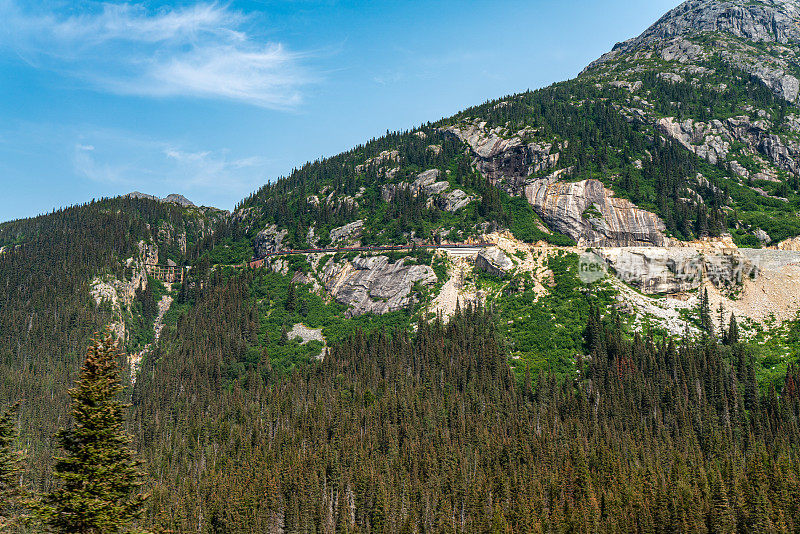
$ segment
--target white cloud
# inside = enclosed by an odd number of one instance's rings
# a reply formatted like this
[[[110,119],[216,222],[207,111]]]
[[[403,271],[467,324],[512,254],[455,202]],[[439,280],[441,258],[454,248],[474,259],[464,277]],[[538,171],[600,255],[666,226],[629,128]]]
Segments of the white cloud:
[[[230,149],[204,150],[195,150],[173,143],[139,137],[123,131],[104,129],[84,133],[79,136],[80,142],[74,144],[72,156],[73,172],[78,176],[123,192],[134,189],[162,196],[174,192],[211,199],[221,199],[233,203],[264,183],[268,161],[264,158],[252,156],[235,156]],[[85,140],[92,140],[93,144],[86,144]]]
[[[34,66],[55,71],[88,81],[98,88],[122,94],[163,97],[186,96],[234,100],[266,108],[288,108],[301,102],[301,88],[314,80],[301,64],[305,56],[287,49],[283,44],[262,41],[247,31],[249,17],[215,3],[148,11],[142,4],[88,4],[80,14],[63,15],[57,12],[24,10],[13,0],[0,0],[0,19],[4,20],[0,34],[0,47],[8,47]]]

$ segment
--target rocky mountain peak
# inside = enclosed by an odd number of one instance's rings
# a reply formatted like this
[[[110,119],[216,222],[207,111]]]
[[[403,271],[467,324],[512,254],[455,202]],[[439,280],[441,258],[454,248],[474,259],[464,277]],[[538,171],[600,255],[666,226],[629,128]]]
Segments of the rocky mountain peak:
[[[772,42],[784,44],[800,41],[800,2],[796,0],[688,0],[665,15],[638,37],[616,45],[613,50],[629,51],[647,46],[676,37],[715,32],[725,32],[737,37],[757,42]]]
[[[616,44],[612,50],[590,65],[584,72],[591,73],[598,68],[624,58],[643,59],[658,57],[665,61],[676,61],[682,64],[699,65],[717,59],[757,77],[779,97],[796,104],[800,95],[800,71],[797,67],[800,47],[800,0],[688,0],[666,14],[638,37]]]

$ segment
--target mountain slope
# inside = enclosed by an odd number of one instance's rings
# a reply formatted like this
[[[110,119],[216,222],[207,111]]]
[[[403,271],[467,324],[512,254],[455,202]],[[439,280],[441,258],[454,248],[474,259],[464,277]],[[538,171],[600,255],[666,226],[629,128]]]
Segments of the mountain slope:
[[[799,71],[797,64],[797,44],[800,39],[800,30],[797,23],[800,18],[800,8],[794,0],[768,0],[757,2],[746,0],[730,1],[692,0],[682,4],[668,13],[637,38],[618,44],[613,51],[601,58],[597,63],[602,63],[626,54],[650,50],[659,50],[665,59],[679,49],[690,55],[678,55],[679,59],[690,59],[699,50],[691,45],[695,40],[710,36],[716,39],[714,45],[720,56],[727,62],[755,75],[778,95],[792,103],[796,103],[800,86],[797,79]]]
[[[130,354],[145,354],[134,386],[131,429],[146,461],[155,498],[148,519],[164,529],[216,532],[252,529],[324,531],[543,530],[608,524],[608,531],[680,524],[683,530],[725,530],[734,514],[741,530],[796,528],[799,462],[796,451],[799,324],[769,322],[770,309],[741,327],[743,344],[702,344],[677,351],[668,340],[702,333],[722,342],[733,308],[767,287],[733,272],[736,245],[758,247],[800,236],[800,129],[795,72],[797,2],[690,1],[673,11],[638,38],[619,45],[573,80],[488,102],[411,131],[391,133],[331,158],[309,163],[244,199],[232,215],[195,207],[181,196],[160,200],[140,193],[0,226],[0,381],[2,398],[23,398],[22,427],[32,452],[32,481],[47,487],[52,433],[64,423],[67,389],[90,332],[112,323]],[[498,250],[481,250],[474,259],[425,250],[296,254],[269,258],[259,270],[241,267],[246,260],[289,248],[497,241]],[[651,299],[611,277],[587,284],[580,280],[578,255],[592,246],[624,275],[622,258],[662,268],[658,277],[627,281],[644,293],[663,287],[677,299]],[[192,266],[183,282],[174,284],[169,315],[154,315],[157,298],[168,291],[148,277],[144,263],[154,257]],[[699,277],[676,280],[677,254],[667,245],[676,245]],[[158,317],[167,323],[159,343],[149,346]],[[726,309],[709,311],[701,286]],[[780,318],[789,320],[800,304],[795,301]],[[776,285],[795,288],[784,272]],[[665,342],[642,341],[641,330]],[[431,432],[442,449],[425,444]],[[642,318],[640,306],[660,314]],[[761,454],[781,459],[765,466]],[[722,451],[736,451],[727,464]]]
[[[175,205],[133,198],[117,198],[69,208],[31,219],[0,224],[0,244],[5,249],[0,256],[0,399],[23,399],[20,415],[27,439],[33,480],[38,484],[48,484],[52,437],[69,412],[67,392],[81,363],[81,356],[92,335],[112,323],[123,348],[133,355],[152,337],[154,313],[147,314],[148,308],[156,308],[151,280],[147,276],[145,262],[172,259],[182,262],[187,258],[196,256],[219,222],[222,213],[217,210],[184,209]]]
[[[411,132],[391,134],[342,155],[312,163],[245,200],[237,214],[252,237],[270,223],[289,231],[285,247],[317,242],[325,244],[332,229],[364,219],[362,243],[405,242],[409,240],[475,234],[490,226],[515,226],[509,209],[485,187],[495,185],[510,195],[526,197],[536,213],[551,228],[584,245],[663,245],[671,237],[683,240],[731,232],[737,243],[750,246],[800,235],[797,215],[800,165],[800,116],[793,104],[797,97],[794,59],[798,51],[796,2],[688,2],[678,7],[637,38],[618,45],[574,80],[481,105]],[[256,241],[256,254],[275,246],[269,234]],[[583,216],[597,209],[598,217]]]

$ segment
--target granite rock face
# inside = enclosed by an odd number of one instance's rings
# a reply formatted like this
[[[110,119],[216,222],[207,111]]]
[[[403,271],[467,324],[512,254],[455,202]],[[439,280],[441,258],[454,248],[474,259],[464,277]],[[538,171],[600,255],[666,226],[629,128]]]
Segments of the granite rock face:
[[[569,183],[546,180],[532,180],[524,188],[525,196],[534,209],[549,227],[569,236],[580,246],[663,246],[668,242],[664,232],[666,228],[663,222],[657,215],[638,208],[627,200],[614,197],[613,192],[605,188],[602,183],[596,180],[586,180],[579,182]]]
[[[330,239],[332,244],[336,244],[342,241],[352,240],[360,236],[364,224],[364,220],[358,220],[340,227],[332,229],[330,232]]]
[[[404,181],[392,184],[381,185],[381,195],[384,201],[391,202],[396,198],[398,192],[408,190],[415,195],[424,195],[428,197],[428,206],[435,205],[440,209],[450,212],[454,212],[466,206],[475,199],[460,189],[448,190],[451,184],[445,180],[439,180],[441,173],[438,169],[431,169],[418,174],[413,182],[409,183]]]
[[[509,274],[514,269],[514,262],[502,251],[496,247],[490,247],[479,252],[475,260],[475,266],[483,271],[495,276],[503,277]]]
[[[257,233],[254,242],[254,249],[257,257],[262,257],[268,254],[282,250],[282,243],[288,232],[286,229],[278,230],[277,225],[271,224]]]
[[[411,289],[417,283],[432,285],[438,280],[431,267],[424,265],[405,265],[403,258],[392,264],[386,256],[356,257],[352,262],[335,263],[331,261],[323,268],[322,279],[326,289],[337,302],[350,306],[346,314],[350,317],[370,313],[383,314],[402,309],[408,306],[415,299]]]
[[[464,207],[474,200],[474,197],[467,195],[462,189],[455,189],[442,195],[441,196],[438,203],[441,209],[451,212],[455,212]]]
[[[700,33],[723,32],[752,41],[786,43],[800,40],[800,30],[796,23],[800,15],[800,7],[795,0],[766,0],[762,2],[755,2],[748,0],[689,0],[667,13],[639,37],[616,46],[615,49],[630,49],[643,44],[669,40],[677,36]]]
[[[684,292],[699,288],[705,276],[718,288],[731,288],[741,284],[744,277],[757,276],[758,270],[754,263],[745,256],[738,253],[722,254],[705,254],[691,247],[665,247],[661,248],[639,247],[629,248],[599,248],[594,251],[600,257],[612,268],[616,277],[647,294],[671,294]]]
[[[489,129],[486,122],[463,122],[444,130],[457,137],[469,147],[473,156],[473,164],[480,172],[494,183],[503,182],[508,191],[515,191],[524,183],[525,179],[535,173],[542,172],[557,166],[560,154],[554,149],[553,143],[533,142],[526,141],[535,133],[530,129],[524,129],[514,133],[507,132],[500,128]]]
[[[673,139],[689,150],[713,164],[726,159],[731,147],[728,134],[724,131],[724,127],[720,120],[715,120],[710,123],[696,122],[690,119],[679,122],[672,117],[659,119],[656,125],[659,131],[666,136]]]
[[[707,123],[686,119],[680,122],[671,117],[659,119],[656,124],[657,129],[666,136],[673,139],[692,152],[714,164],[720,161],[725,161],[730,151],[732,142],[739,142],[745,145],[751,152],[763,155],[779,168],[796,174],[800,173],[800,145],[792,141],[784,141],[777,135],[770,133],[771,124],[764,119],[753,121],[745,115],[722,120],[713,120]]]

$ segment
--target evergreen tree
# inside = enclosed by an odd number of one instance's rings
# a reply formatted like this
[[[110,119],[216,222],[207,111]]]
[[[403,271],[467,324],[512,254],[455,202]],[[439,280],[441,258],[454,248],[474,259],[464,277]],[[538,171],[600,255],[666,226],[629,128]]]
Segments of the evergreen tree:
[[[14,450],[13,445],[17,435],[17,430],[15,422],[18,404],[15,404],[5,410],[0,417],[0,532],[10,530],[20,522],[24,507],[24,493],[20,485],[20,478],[23,459],[22,453]]]
[[[735,315],[731,313],[731,317],[729,327],[727,334],[726,339],[728,345],[733,345],[739,342],[739,335],[738,326]]]
[[[708,290],[706,287],[701,294],[700,301],[700,323],[703,330],[705,332],[710,336],[714,336],[714,329],[711,314],[708,294]]]
[[[294,312],[297,308],[297,297],[295,288],[293,283],[289,284],[285,305],[285,309],[290,312]]]
[[[66,455],[57,459],[53,474],[63,483],[45,498],[46,522],[57,532],[72,533],[106,533],[123,531],[142,512],[146,496],[136,492],[141,474],[130,446],[130,437],[123,431],[123,406],[116,398],[122,389],[117,364],[118,353],[112,336],[108,333],[101,339],[96,339],[88,348],[78,384],[68,392],[73,400],[73,428],[59,431],[57,438]]]

